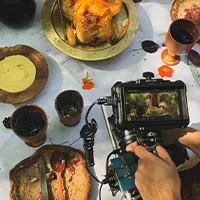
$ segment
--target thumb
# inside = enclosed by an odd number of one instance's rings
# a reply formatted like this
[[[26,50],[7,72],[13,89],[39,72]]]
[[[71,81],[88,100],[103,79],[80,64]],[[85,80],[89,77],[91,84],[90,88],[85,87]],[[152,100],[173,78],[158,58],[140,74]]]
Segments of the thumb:
[[[129,152],[134,152],[135,148],[137,147],[137,143],[135,142],[134,142],[130,144],[126,147],[126,151]]]
[[[174,164],[170,156],[166,150],[167,149],[165,149],[159,145],[156,147],[157,152],[159,157],[165,161],[165,162],[171,166],[174,166]]]

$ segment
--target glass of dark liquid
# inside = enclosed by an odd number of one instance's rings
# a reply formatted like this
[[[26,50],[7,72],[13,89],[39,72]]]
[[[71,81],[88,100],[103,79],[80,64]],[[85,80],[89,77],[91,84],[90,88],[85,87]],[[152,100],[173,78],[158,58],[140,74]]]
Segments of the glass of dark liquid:
[[[197,26],[192,22],[188,20],[184,19],[178,19],[171,24],[168,31],[166,35],[165,41],[167,49],[164,50],[161,55],[161,58],[164,63],[171,66],[176,65],[180,62],[180,55],[183,54],[187,54],[197,42],[200,38],[200,34]]]
[[[55,107],[61,122],[62,123],[66,126],[73,126],[77,125],[80,121],[84,103],[81,95],[78,91],[72,90],[67,90],[65,91],[64,91],[57,96],[55,102]]]
[[[29,146],[33,147],[37,147],[41,145],[45,142],[46,138],[47,122],[47,118],[46,114],[44,110],[38,106],[34,105],[26,105],[17,109],[13,112],[12,116],[4,119],[3,123],[6,128],[11,128],[17,136],[21,139]]]

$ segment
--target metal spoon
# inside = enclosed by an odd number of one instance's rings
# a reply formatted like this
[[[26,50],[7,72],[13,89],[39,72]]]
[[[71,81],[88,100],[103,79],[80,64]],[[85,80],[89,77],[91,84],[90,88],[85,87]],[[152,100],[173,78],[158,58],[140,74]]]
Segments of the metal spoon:
[[[60,200],[65,200],[65,196],[63,192],[63,183],[61,174],[65,167],[65,160],[63,155],[61,151],[57,150],[58,151],[54,151],[51,155],[50,162],[51,166],[55,173],[57,177],[59,189],[60,196]]]

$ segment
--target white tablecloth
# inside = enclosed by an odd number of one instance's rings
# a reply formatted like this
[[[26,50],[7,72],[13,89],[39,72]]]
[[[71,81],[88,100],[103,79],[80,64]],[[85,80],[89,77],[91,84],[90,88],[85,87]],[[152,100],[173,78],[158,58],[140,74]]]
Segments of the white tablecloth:
[[[142,78],[142,73],[146,71],[152,71],[158,79],[159,75],[157,69],[163,64],[160,58],[160,55],[163,49],[159,49],[156,54],[148,54],[142,51],[138,54],[132,51],[133,48],[140,48],[140,42],[147,39],[155,41],[160,44],[164,41],[164,36],[157,35],[167,31],[171,22],[170,11],[172,0],[144,0],[136,5],[139,13],[139,30],[135,39],[129,47],[123,52],[114,58],[103,61],[93,62],[87,62],[76,60],[62,53],[52,46],[43,32],[40,19],[41,15],[41,10],[45,0],[36,0],[37,6],[37,10],[34,22],[22,29],[12,29],[0,23],[0,47],[11,46],[18,44],[23,44],[31,46],[39,51],[46,57],[49,67],[49,79],[47,84],[43,91],[36,97],[20,105],[12,105],[0,103],[0,122],[6,117],[11,115],[15,109],[25,104],[36,104],[42,107],[46,112],[48,116],[48,123],[47,138],[45,144],[50,144],[50,136],[53,140],[53,142],[59,144],[67,140],[70,143],[79,137],[80,130],[84,123],[83,118],[79,124],[73,128],[64,127],[59,121],[54,106],[55,97],[62,91],[68,89],[74,89],[80,91],[84,99],[84,106],[83,117],[84,115],[89,105],[100,96],[109,95],[111,86],[117,81],[127,81]],[[31,148],[24,144],[12,131],[7,129],[1,123],[0,131],[0,200],[5,200],[9,199],[9,172],[18,162],[34,153],[37,148]],[[196,128],[200,128],[200,89],[195,83],[189,68],[185,62],[181,61],[179,65],[173,67],[174,73],[171,80],[182,80],[186,83],[188,92],[188,102],[191,125]],[[95,160],[96,164],[94,168],[96,176],[103,180],[102,174],[105,174],[105,160],[108,154],[112,149],[109,138],[100,107],[96,106],[92,111],[90,116],[95,117],[99,126],[95,141]],[[82,91],[81,79],[86,75],[87,71],[95,83],[95,88],[90,91]],[[102,192],[102,199],[109,200],[113,199],[108,186],[104,186]],[[98,198],[98,186],[92,179],[92,193],[90,199],[94,200]],[[82,139],[72,146],[78,149],[82,149]],[[115,199],[120,199],[122,195],[120,192]],[[197,45],[194,47],[200,51],[200,47]]]

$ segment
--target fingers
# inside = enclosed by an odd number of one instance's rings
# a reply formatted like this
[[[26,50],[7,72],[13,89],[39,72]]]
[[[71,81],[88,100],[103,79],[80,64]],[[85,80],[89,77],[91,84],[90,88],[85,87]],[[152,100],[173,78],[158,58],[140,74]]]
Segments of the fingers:
[[[137,168],[137,172],[139,172],[143,174],[145,171],[145,167],[146,169],[147,164],[145,160],[139,159],[138,162]]]
[[[158,154],[158,156],[168,164],[171,166],[175,166],[174,165],[173,161],[172,161],[170,156],[166,150],[162,147],[159,145],[156,147],[156,150]]]
[[[137,144],[138,143],[134,142],[130,144],[126,147],[126,151],[135,153],[140,159],[148,159],[153,158],[156,156],[154,155],[147,150],[146,149],[145,147],[141,146],[137,146]]]
[[[157,159],[159,158],[155,156],[155,155],[151,153],[148,150],[147,151],[145,147],[141,146],[137,146],[137,144],[138,143],[134,142],[132,143],[126,147],[126,150],[129,152],[133,152],[141,159],[146,160],[153,159]],[[171,158],[168,153],[164,148],[159,145],[156,148],[158,155],[158,156],[168,164],[171,166],[174,166],[174,164],[172,160],[171,159]]]
[[[145,160],[154,159],[156,156],[150,152],[144,147],[143,146],[139,146],[135,148],[134,153],[141,159]]]
[[[134,152],[135,148],[137,147],[137,143],[135,142],[134,142],[130,144],[126,147],[126,151],[129,152]]]

